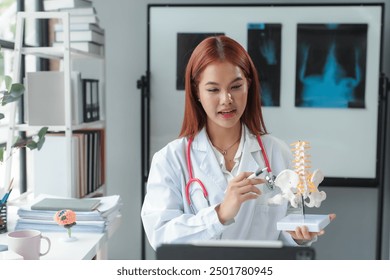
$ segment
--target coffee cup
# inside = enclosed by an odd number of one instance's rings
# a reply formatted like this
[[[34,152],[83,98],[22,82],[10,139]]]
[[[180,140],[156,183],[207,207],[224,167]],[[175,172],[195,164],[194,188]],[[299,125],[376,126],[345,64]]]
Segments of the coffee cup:
[[[46,255],[50,251],[51,245],[50,238],[43,236],[41,232],[37,230],[20,230],[18,231],[11,232],[7,234],[8,245],[8,249],[22,256],[26,260],[38,260],[42,256]],[[47,248],[45,252],[41,253],[41,240],[43,239],[47,241]]]

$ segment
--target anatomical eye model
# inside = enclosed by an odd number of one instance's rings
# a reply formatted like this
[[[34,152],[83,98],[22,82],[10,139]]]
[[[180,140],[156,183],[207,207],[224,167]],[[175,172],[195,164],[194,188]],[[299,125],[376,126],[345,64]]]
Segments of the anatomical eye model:
[[[319,184],[323,181],[324,177],[323,173],[318,169],[313,172],[310,171],[311,167],[310,154],[306,151],[311,148],[309,143],[305,141],[299,141],[291,144],[294,157],[293,162],[293,166],[294,170],[286,169],[279,173],[275,180],[275,185],[280,188],[280,193],[270,198],[268,202],[271,204],[282,204],[284,200],[288,200],[293,208],[301,208],[301,214],[290,214],[276,224],[279,230],[295,230],[296,226],[306,225],[311,232],[318,232],[330,222],[328,215],[309,215],[305,214],[305,206],[310,207],[320,207],[322,201],[326,200],[326,192],[318,190]]]

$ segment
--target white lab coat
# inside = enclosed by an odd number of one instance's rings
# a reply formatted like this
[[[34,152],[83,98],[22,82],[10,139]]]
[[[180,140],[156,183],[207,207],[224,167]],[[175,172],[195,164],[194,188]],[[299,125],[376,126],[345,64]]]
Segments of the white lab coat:
[[[262,192],[260,198],[243,203],[233,223],[226,225],[220,223],[215,210],[216,205],[222,202],[228,184],[211,146],[205,128],[194,138],[191,148],[191,161],[194,177],[201,179],[209,194],[210,207],[208,205],[198,184],[193,184],[191,188],[191,197],[198,211],[196,215],[193,214],[185,198],[185,186],[189,178],[186,159],[187,139],[181,138],[171,142],[154,155],[152,162],[147,185],[147,191],[141,212],[142,219],[145,231],[151,245],[155,250],[161,243],[184,243],[199,240],[223,239],[258,240],[282,240],[285,244],[296,245],[290,235],[284,232],[280,233],[276,228],[276,222],[286,215],[287,209],[287,202],[280,205],[267,205],[267,199],[275,195],[278,191],[269,191],[265,185],[258,185]],[[285,169],[290,168],[292,156],[287,144],[272,136],[265,134],[262,138],[274,175]],[[238,172],[253,172],[259,168],[265,167],[259,144],[255,136],[245,127],[245,140]]]

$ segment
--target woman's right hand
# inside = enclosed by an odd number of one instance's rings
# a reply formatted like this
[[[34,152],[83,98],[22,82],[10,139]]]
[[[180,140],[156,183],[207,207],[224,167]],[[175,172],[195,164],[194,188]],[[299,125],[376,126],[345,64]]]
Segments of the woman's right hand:
[[[255,185],[267,182],[263,179],[256,178],[252,179],[247,179],[253,172],[242,172],[237,176],[230,181],[227,188],[224,199],[215,209],[217,213],[219,220],[223,224],[232,219],[236,216],[243,202],[252,199],[257,199],[261,192]]]

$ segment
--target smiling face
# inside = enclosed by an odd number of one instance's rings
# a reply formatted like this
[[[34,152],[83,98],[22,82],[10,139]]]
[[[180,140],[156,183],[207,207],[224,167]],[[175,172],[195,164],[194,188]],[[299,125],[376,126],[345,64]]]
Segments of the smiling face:
[[[246,78],[240,68],[228,62],[216,62],[207,66],[201,75],[198,84],[198,96],[203,107],[207,115],[207,125],[208,129],[227,129],[236,128],[241,125],[240,123],[240,119],[245,109],[247,103],[248,85]]]

